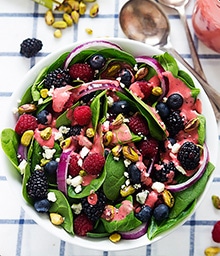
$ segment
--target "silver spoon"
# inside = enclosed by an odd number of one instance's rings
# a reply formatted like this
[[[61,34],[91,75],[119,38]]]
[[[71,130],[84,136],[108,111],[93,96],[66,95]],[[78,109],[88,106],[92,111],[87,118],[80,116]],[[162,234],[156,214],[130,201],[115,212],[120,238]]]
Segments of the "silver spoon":
[[[128,38],[143,42],[150,45],[155,46],[165,51],[168,51],[173,57],[177,59],[195,76],[202,86],[209,98],[213,108],[217,120],[220,120],[220,93],[217,91],[202,78],[181,56],[172,46],[170,40],[169,36],[170,30],[169,22],[167,17],[157,3],[150,0],[130,0],[123,6],[120,12],[119,17],[120,24],[123,31]]]
[[[185,9],[187,4],[189,3],[189,0],[158,0],[158,2],[168,7],[175,9],[178,13],[183,24],[186,34],[187,39],[188,41],[192,59],[194,68],[199,75],[205,79],[206,79],[205,75],[203,70],[193,41],[192,36],[190,32],[189,27],[187,22],[186,13]]]

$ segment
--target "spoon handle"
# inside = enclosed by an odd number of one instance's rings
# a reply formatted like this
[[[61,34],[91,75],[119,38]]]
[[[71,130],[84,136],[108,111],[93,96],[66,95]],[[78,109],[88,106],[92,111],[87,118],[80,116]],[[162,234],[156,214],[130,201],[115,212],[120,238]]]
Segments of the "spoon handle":
[[[186,35],[189,45],[191,55],[193,63],[194,68],[199,75],[205,80],[206,80],[206,78],[200,62],[192,37],[192,35],[189,29],[185,12],[185,6],[178,6],[180,7],[176,7],[176,9],[178,12],[181,20],[185,29]]]
[[[205,80],[193,69],[189,63],[187,63],[177,51],[171,47],[168,47],[164,46],[164,50],[165,49],[170,52],[173,56],[175,58],[179,60],[194,76],[199,82],[203,88],[209,98],[213,108],[217,121],[220,120],[220,93],[216,90]]]

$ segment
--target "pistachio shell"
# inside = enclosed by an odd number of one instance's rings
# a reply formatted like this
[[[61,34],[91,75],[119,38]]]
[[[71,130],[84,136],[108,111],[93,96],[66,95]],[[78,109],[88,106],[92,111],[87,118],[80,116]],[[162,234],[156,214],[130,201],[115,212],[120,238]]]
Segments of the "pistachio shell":
[[[64,219],[60,214],[56,213],[50,213],[50,219],[52,223],[52,224],[60,226],[58,225],[61,225],[64,221]]]
[[[24,132],[21,138],[21,144],[25,146],[28,146],[30,143],[33,137],[34,133],[34,131],[32,130],[28,130]]]
[[[128,146],[123,146],[122,151],[123,154],[126,159],[128,159],[133,162],[137,162],[139,159],[139,157],[137,153],[132,147]]]

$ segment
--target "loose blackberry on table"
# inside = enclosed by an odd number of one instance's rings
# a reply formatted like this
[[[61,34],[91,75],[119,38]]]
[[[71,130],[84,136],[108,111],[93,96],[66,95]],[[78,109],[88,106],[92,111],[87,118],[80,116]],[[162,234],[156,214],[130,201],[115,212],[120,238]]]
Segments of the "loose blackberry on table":
[[[20,51],[21,55],[22,55],[28,58],[35,56],[38,52],[42,49],[43,45],[41,41],[41,40],[34,38],[29,38],[25,39],[21,44],[20,47]]]

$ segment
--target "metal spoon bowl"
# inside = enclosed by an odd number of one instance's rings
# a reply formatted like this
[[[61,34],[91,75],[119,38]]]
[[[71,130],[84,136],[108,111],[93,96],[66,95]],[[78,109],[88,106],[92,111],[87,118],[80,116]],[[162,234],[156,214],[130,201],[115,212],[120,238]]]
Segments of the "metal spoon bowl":
[[[178,60],[191,72],[200,83],[208,96],[213,107],[217,120],[220,120],[220,93],[217,91],[202,78],[181,56],[172,46],[169,38],[170,28],[168,18],[157,3],[150,0],[130,0],[123,6],[120,12],[119,17],[120,24],[123,31],[128,38],[143,42],[153,46],[156,46],[165,51],[168,51],[172,56]]]

